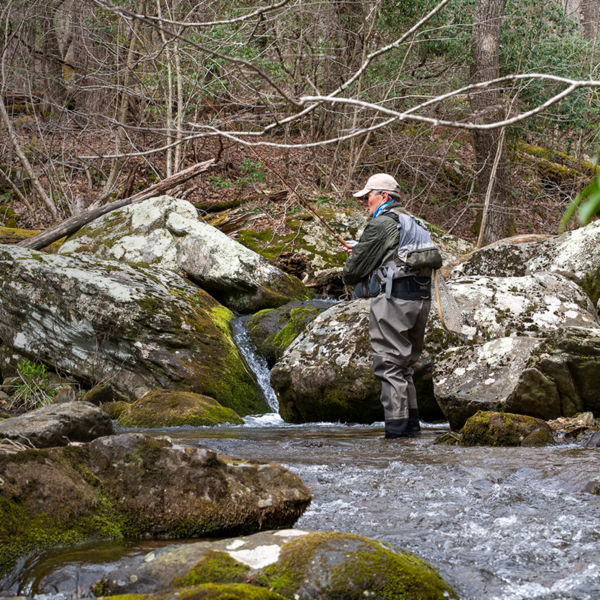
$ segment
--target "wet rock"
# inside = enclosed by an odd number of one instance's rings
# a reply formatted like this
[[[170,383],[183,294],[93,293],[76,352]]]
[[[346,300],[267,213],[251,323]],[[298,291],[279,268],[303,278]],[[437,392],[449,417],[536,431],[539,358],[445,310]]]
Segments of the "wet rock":
[[[84,254],[70,256],[50,255],[13,246],[0,246],[0,277],[3,282],[0,292],[0,339],[15,352],[29,355],[59,371],[69,373],[87,385],[103,380],[117,399],[135,400],[147,391],[159,388],[191,391],[210,396],[241,414],[255,413],[266,408],[255,387],[255,380],[249,372],[234,343],[229,330],[232,313],[206,293],[171,272],[138,268]]]
[[[244,422],[237,413],[231,409],[222,406],[212,398],[190,392],[163,390],[155,390],[146,394],[134,402],[128,405],[121,411],[116,424],[123,427],[155,427],[188,425],[193,426],[212,426],[227,423],[240,424]]]
[[[459,598],[431,566],[410,553],[397,551],[380,542],[356,535],[333,532],[313,532],[289,542],[282,547],[280,556],[277,562],[263,569],[260,579],[273,589],[287,598],[305,598],[325,600],[343,599],[358,600],[370,597],[409,600]]]
[[[588,410],[597,413],[600,409],[597,393],[593,391],[600,379],[600,329],[566,328],[546,334],[545,338],[527,337],[503,337],[481,344],[451,348],[437,356],[434,367],[434,387],[436,398],[453,429],[460,429],[468,418],[479,410],[503,411],[533,416],[547,420]]]
[[[310,503],[311,495],[297,475],[278,465],[245,461],[219,456],[209,449],[173,446],[168,439],[156,439],[140,434],[122,434],[97,439],[81,446],[30,451],[0,455],[0,479],[2,483],[2,496],[0,504],[0,575],[7,573],[16,559],[32,551],[59,545],[70,545],[93,539],[113,539],[155,537],[171,539],[207,536],[224,536],[292,525]]]
[[[212,580],[222,584],[235,584],[243,581],[267,587],[285,598],[328,599],[345,599],[381,598],[409,600],[458,598],[432,567],[412,554],[395,550],[381,542],[350,534],[331,532],[311,532],[296,530],[287,530],[275,532],[266,532],[249,537],[161,548],[144,557],[128,558],[128,563],[92,588],[95,593],[146,593],[171,586],[171,593],[180,586],[186,586],[178,594],[183,594],[193,586]]]
[[[319,314],[332,306],[331,302],[319,300],[309,300],[311,301],[289,303],[276,309],[265,309],[254,314],[248,321],[246,325],[251,339],[258,350],[266,359],[269,365],[273,366],[296,337],[305,330],[307,325]]]
[[[299,280],[276,268],[259,255],[233,240],[217,229],[201,221],[193,205],[186,201],[166,196],[160,196],[110,213],[84,227],[61,248],[60,253],[85,252],[130,263],[140,263],[174,271],[183,271],[191,279],[231,309],[242,312],[254,312],[262,308],[278,306],[295,299],[310,298],[310,293]]]
[[[309,324],[306,331],[294,340],[271,372],[271,383],[278,396],[281,417],[288,422],[340,421],[368,423],[382,419],[382,409],[379,399],[380,386],[373,373],[372,360],[368,331],[369,300],[358,300],[337,304],[319,315]]]
[[[0,422],[0,438],[5,438],[32,445],[37,448],[45,448],[53,446],[63,446],[73,441],[86,442],[101,436],[110,435],[113,430],[111,418],[97,407],[85,402],[72,401],[43,407],[18,416],[6,419]]]
[[[369,423],[382,420],[383,410],[380,401],[380,384],[374,374],[368,328],[370,300],[364,299],[338,303],[325,311],[311,321],[304,332],[294,340],[271,371],[271,383],[278,396],[281,417],[287,421],[296,423],[326,421]],[[414,379],[417,392],[421,419],[434,420],[443,416],[432,394],[431,367],[431,356],[424,352],[415,369]]]
[[[594,480],[589,482],[584,486],[582,491],[595,495],[600,495],[600,480]]]
[[[489,411],[479,411],[467,420],[462,430],[461,445],[466,446],[486,445],[493,446],[544,446],[554,443],[552,430],[545,421],[536,418],[518,414],[493,412]]]

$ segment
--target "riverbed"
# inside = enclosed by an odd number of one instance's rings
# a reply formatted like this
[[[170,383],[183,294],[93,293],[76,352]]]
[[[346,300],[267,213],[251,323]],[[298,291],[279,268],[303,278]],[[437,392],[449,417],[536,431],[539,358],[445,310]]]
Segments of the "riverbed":
[[[600,596],[600,497],[582,490],[586,483],[599,477],[600,450],[563,446],[544,448],[464,448],[433,445],[434,439],[444,426],[425,427],[422,437],[405,440],[384,440],[382,423],[369,426],[349,426],[338,424],[286,425],[274,414],[248,419],[245,426],[151,430],[153,435],[168,435],[176,444],[208,446],[221,454],[281,463],[300,475],[313,494],[313,502],[298,522],[296,528],[352,532],[381,540],[412,552],[431,563],[464,600],[597,600]],[[89,584],[111,570],[122,554],[146,552],[150,545],[97,545],[63,555],[52,551],[25,564],[12,591],[35,593],[39,599],[83,597]]]

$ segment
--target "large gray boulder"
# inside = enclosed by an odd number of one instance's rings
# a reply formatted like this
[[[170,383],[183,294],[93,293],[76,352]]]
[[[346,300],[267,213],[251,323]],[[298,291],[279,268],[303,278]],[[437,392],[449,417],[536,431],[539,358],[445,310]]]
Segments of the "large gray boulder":
[[[271,371],[271,383],[278,396],[280,413],[284,420],[296,423],[326,421],[335,421],[369,423],[382,420],[383,410],[380,401],[380,384],[374,374],[368,328],[370,300],[360,299],[337,304],[315,317],[307,326],[306,330],[293,341]],[[415,371],[415,384],[417,388],[421,417],[427,420],[439,418],[441,414],[433,398],[430,378],[431,360],[425,352]]]
[[[0,480],[2,484],[2,502],[0,506],[0,576],[4,575],[19,557],[57,545],[73,545],[87,540],[148,538],[179,539],[183,538],[233,535],[293,525],[309,504],[312,496],[298,476],[279,465],[219,456],[207,448],[178,446],[163,438],[156,439],[142,434],[122,434],[98,439],[78,447],[55,448],[0,455]]]
[[[434,390],[437,401],[447,417],[453,429],[459,430],[468,418],[480,410],[518,413],[548,420],[563,416],[570,416],[583,411],[600,412],[600,399],[597,392],[600,379],[600,328],[588,328],[566,327],[540,337],[527,336],[501,337],[483,343],[450,348],[436,357],[434,368]]]
[[[596,221],[584,227],[545,239],[530,241],[517,241],[510,239],[485,247],[470,254],[469,258],[453,270],[453,276],[470,275],[499,276],[520,276],[548,271],[562,275],[579,285],[595,304],[600,297],[600,222]]]
[[[109,416],[97,407],[86,402],[74,401],[39,408],[19,416],[10,418],[0,421],[0,437],[9,439],[38,448],[67,445],[70,441],[86,442],[102,436],[110,435],[113,431],[112,422]]]
[[[223,598],[237,598],[226,586],[248,581],[263,586],[291,600],[297,598],[320,600],[378,598],[393,600],[441,600],[458,597],[430,565],[410,553],[396,550],[390,546],[375,540],[347,533],[294,530],[285,530],[260,533],[247,537],[164,547],[148,554],[123,561],[121,568],[93,585],[92,590],[96,595],[143,594],[169,590],[172,597],[177,597],[177,589],[185,588],[190,596],[197,589],[200,598],[203,587],[191,588],[212,583],[222,585]]]
[[[274,267],[258,254],[233,240],[217,229],[200,220],[193,205],[186,201],[166,196],[161,196],[114,211],[87,225],[61,247],[60,254],[91,253],[99,257],[175,271],[181,271],[225,305],[236,311],[253,312],[262,308],[278,306],[291,300],[308,298],[310,293],[299,280]]]
[[[466,276],[454,278],[447,282],[447,287],[461,311],[463,323],[462,332],[467,338],[483,341],[513,335],[538,335],[564,327],[599,327],[600,321],[593,305],[587,296],[575,283],[561,275],[547,272],[542,272],[518,277]],[[436,320],[436,328],[441,330],[441,324]]]
[[[139,268],[85,254],[68,256],[47,254],[13,246],[0,246],[0,343],[23,355],[32,357],[60,371],[68,373],[90,386],[102,381],[111,388],[117,398],[134,400],[153,389],[176,389],[204,394],[243,415],[267,409],[256,390],[255,383],[233,341],[229,329],[232,313],[207,294],[170,271]]]

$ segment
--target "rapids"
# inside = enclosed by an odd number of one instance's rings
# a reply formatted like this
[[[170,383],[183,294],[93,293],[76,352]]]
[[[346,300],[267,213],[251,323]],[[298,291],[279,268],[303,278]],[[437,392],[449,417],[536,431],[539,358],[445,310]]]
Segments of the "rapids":
[[[599,478],[600,450],[566,446],[542,448],[463,448],[433,445],[434,438],[447,426],[423,424],[425,430],[420,438],[390,441],[382,439],[383,425],[355,426],[328,423],[304,425],[287,425],[276,412],[244,419],[245,425],[208,428],[172,428],[148,431],[155,435],[166,435],[181,445],[204,445],[223,454],[283,464],[300,475],[313,494],[313,502],[295,526],[299,528],[344,531],[379,539],[414,553],[431,563],[464,600],[597,600],[600,596],[600,497],[584,491],[585,484]],[[134,544],[92,544],[79,548],[48,552],[25,561],[11,581],[5,581],[5,591],[14,594],[31,594],[40,600],[85,597],[90,584],[109,574],[123,555],[148,551],[159,542]],[[268,388],[264,372],[257,377]]]

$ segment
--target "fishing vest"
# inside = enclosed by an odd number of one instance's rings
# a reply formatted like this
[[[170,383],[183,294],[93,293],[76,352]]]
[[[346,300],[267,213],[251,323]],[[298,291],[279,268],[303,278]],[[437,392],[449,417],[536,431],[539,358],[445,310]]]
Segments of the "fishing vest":
[[[423,296],[429,294],[431,272],[442,267],[442,256],[432,240],[430,232],[423,221],[396,208],[393,208],[381,214],[396,221],[399,232],[399,240],[397,246],[391,249],[385,256],[380,266],[372,272],[367,284],[368,296],[377,296],[384,290],[387,299],[392,297],[394,290],[401,287],[406,288],[409,294],[414,293],[417,298],[421,288]]]

